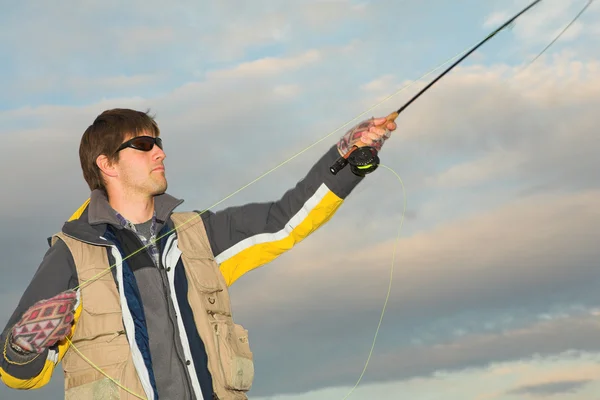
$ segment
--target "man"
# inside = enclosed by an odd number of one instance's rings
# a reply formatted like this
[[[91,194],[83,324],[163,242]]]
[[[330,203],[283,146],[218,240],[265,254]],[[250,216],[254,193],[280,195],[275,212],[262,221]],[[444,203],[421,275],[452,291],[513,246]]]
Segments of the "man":
[[[49,241],[50,248],[0,337],[3,349],[0,365],[0,377],[7,386],[17,389],[41,388],[49,381],[56,365],[62,361],[65,377],[65,399],[245,399],[253,380],[254,368],[246,330],[233,322],[227,288],[243,274],[271,261],[326,223],[362,178],[346,168],[334,175],[328,168],[356,144],[379,148],[397,126],[383,118],[367,120],[351,129],[314,164],[307,175],[277,201],[229,208],[218,212],[184,213],[173,211],[183,202],[166,193],[165,159],[159,127],[147,113],[124,109],[104,111],[82,135],[79,153],[84,177],[91,190],[91,197]]]

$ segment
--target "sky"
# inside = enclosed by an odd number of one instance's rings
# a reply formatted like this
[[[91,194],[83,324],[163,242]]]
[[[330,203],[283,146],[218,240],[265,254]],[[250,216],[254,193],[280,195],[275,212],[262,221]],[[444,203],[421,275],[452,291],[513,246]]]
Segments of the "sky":
[[[399,115],[397,129],[379,154],[383,166],[359,184],[332,220],[288,253],[237,281],[230,289],[235,319],[249,330],[257,375],[249,398],[260,400],[372,399],[453,400],[587,400],[597,398],[600,387],[600,275],[598,235],[600,212],[598,109],[600,105],[600,3],[594,3],[577,23],[535,63],[527,65],[577,13],[588,0],[544,0],[512,27],[492,39]],[[439,72],[419,78],[478,42],[529,2],[520,0],[402,1],[305,0],[233,2],[131,0],[125,4],[115,1],[4,2],[0,16],[0,136],[2,140],[0,230],[1,271],[0,290],[0,323],[4,326],[47,249],[46,241],[89,195],[81,173],[77,151],[82,133],[103,110],[123,106],[155,113],[164,139],[169,193],[185,200],[181,210],[214,208],[279,199],[355,122],[395,111]],[[0,386],[0,399],[24,400],[63,398],[61,368],[46,387],[29,393]],[[372,355],[370,351],[391,281],[391,290]],[[225,197],[286,161],[283,165],[225,201]],[[403,186],[408,206],[403,218]]]

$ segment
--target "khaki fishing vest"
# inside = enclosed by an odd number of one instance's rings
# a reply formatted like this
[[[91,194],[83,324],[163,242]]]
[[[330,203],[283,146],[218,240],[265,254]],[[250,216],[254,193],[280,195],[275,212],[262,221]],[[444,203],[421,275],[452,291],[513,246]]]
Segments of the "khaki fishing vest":
[[[65,377],[65,400],[130,400],[147,398],[135,369],[122,318],[119,294],[111,272],[106,247],[88,244],[67,236],[61,232],[53,236],[53,243],[59,238],[65,242],[74,258],[80,285],[81,312],[71,339],[75,347],[70,347],[62,360]],[[177,229],[178,243],[188,283],[188,300],[192,310],[196,326],[206,348],[208,359],[208,368],[212,376],[214,392],[218,400],[246,400],[254,377],[253,356],[249,346],[247,330],[233,321],[227,285],[214,259],[202,220],[194,213],[172,213],[172,219]],[[127,389],[120,388],[111,378]]]

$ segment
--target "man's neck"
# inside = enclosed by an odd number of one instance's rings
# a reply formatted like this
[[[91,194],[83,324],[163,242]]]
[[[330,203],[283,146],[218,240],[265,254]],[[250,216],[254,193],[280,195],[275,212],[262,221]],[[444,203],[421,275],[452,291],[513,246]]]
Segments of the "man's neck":
[[[110,196],[109,203],[114,210],[115,210],[125,218],[134,224],[137,224],[146,222],[152,218],[154,211],[154,197],[116,196]]]

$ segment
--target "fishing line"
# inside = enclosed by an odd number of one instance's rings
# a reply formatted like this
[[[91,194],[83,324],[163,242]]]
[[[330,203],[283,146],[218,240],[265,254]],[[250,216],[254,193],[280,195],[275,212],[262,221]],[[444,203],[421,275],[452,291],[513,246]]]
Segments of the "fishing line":
[[[465,53],[466,50],[447,60],[409,84],[404,86],[394,93],[355,117],[320,139],[247,184],[238,189],[211,206],[153,241],[153,243],[168,235],[195,219],[199,218],[202,214],[232,197],[318,144],[342,128],[401,92],[463,54],[459,59],[435,79],[428,84],[399,109],[388,116],[388,121],[392,121],[411,104],[462,61],[493,37],[542,0],[536,0],[489,35],[470,50]],[[406,191],[401,177],[390,167],[381,164],[379,165],[389,170],[396,176],[400,183],[403,191],[404,205],[398,232],[398,236],[394,247],[390,272],[390,280],[383,308],[367,360],[359,379],[344,399],[348,397],[355,389],[362,379],[368,366],[383,319],[384,314],[390,297],[393,274],[395,256],[406,211]],[[107,374],[79,351],[68,337],[66,339],[78,354],[84,358],[88,363],[118,386],[140,399],[145,398],[133,393]],[[116,266],[115,264],[71,290],[75,290],[93,282]],[[124,260],[146,249],[150,245],[146,245],[122,259]],[[589,0],[589,2],[576,19],[586,10],[593,0]],[[541,52],[544,52],[558,39],[556,39]],[[89,199],[80,208],[86,207],[89,203]],[[572,22],[561,34],[570,26]]]
[[[539,53],[523,68],[522,73],[526,69],[532,64],[552,46],[571,26],[576,22],[593,2],[595,0],[589,0],[586,4],[580,11],[571,21],[570,23],[566,25],[560,33]]]
[[[407,204],[406,190],[405,189],[404,183],[400,175],[391,168],[381,163],[379,166],[387,169],[395,175],[399,182],[402,188],[403,198],[403,208],[399,225],[397,236],[393,250],[390,271],[390,277],[386,296],[380,317],[369,353],[364,367],[357,381],[354,386],[350,391],[343,399],[344,400],[348,398],[353,391],[357,388],[365,373],[372,355],[388,302],[390,297],[393,279],[394,265],[397,247],[400,241],[401,230],[404,222]]]

